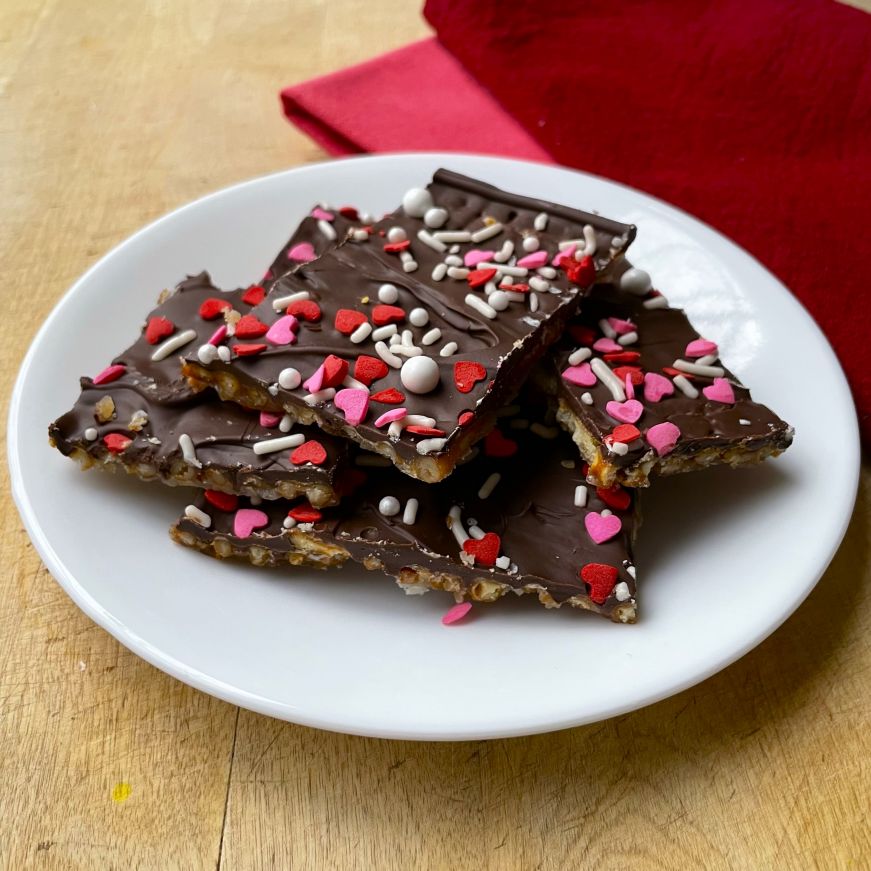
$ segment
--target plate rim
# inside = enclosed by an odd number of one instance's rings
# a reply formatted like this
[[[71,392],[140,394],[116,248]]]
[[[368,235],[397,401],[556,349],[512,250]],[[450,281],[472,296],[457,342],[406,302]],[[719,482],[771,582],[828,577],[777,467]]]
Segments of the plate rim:
[[[396,152],[330,158],[241,180],[185,203],[151,221],[111,248],[80,276],[56,302],[30,342],[15,379],[7,417],[7,458],[12,496],[27,533],[51,575],[80,610],[132,652],[160,670],[201,691],[230,703],[262,714],[306,726],[347,734],[394,739],[447,741],[493,739],[545,733],[601,721],[653,704],[690,688],[733,664],[782,626],[810,594],[831,563],[844,538],[853,513],[860,478],[861,450],[855,403],[841,364],[825,334],[805,307],[763,263],[727,236],[688,212],[642,190],[595,174],[557,164],[462,152],[425,152]],[[617,703],[595,713],[545,722],[533,719],[501,728],[480,726],[428,732],[376,727],[361,722],[359,726],[334,717],[322,717],[228,683],[190,666],[150,644],[104,608],[67,569],[40,526],[27,492],[18,458],[18,430],[23,387],[36,358],[37,348],[78,289],[110,260],[163,223],[188,210],[198,208],[237,189],[267,183],[275,178],[321,170],[329,164],[389,162],[409,158],[449,163],[452,158],[473,159],[515,166],[533,166],[569,173],[621,188],[679,216],[751,262],[770,279],[771,286],[812,326],[838,375],[839,401],[850,411],[851,429],[841,447],[852,488],[845,488],[838,506],[839,521],[826,556],[803,589],[799,589],[774,620],[729,653],[727,657],[685,679],[625,703]]]

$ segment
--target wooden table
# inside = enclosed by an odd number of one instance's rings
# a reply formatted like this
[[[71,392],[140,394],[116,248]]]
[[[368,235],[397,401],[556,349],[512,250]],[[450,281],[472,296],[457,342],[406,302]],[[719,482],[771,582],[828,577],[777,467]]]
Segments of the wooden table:
[[[0,617],[0,856],[1,868],[350,868],[869,868],[868,676],[871,665],[871,617],[869,551],[871,476],[866,468],[855,515],[843,546],[812,596],[780,631],[733,667],[678,697],[605,723],[535,738],[441,745],[369,740],[319,732],[251,714],[187,688],[138,659],[80,613],[56,585],[33,551],[10,498],[5,499]],[[153,217],[231,182],[323,157],[320,150],[282,120],[276,95],[280,86],[366,58],[427,34],[415,3],[343,0],[144,3],[102,0],[6,0],[0,6],[0,85],[4,98],[0,162],[3,297],[8,328],[0,350],[4,421],[14,372],[38,325],[71,282],[106,251]]]

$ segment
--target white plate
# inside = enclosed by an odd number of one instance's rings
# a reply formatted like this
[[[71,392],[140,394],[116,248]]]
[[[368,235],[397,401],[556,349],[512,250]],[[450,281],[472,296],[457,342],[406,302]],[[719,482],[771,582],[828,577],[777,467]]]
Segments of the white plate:
[[[698,682],[734,661],[773,631],[804,599],[827,566],[846,529],[856,492],[859,458],[856,418],[848,388],[829,345],[805,311],[775,278],[732,242],[671,206],[612,182],[555,167],[476,156],[421,154],[358,158],[309,166],[240,184],[188,205],[145,228],[107,255],[75,284],[43,325],[23,363],[10,408],[8,447],[14,494],[30,536],[51,572],[84,611],[139,656],[197,688],[250,709],[311,726],[375,736],[421,739],[465,739],[534,733],[595,721],[654,702]],[[313,202],[352,203],[377,214],[394,206],[406,188],[421,184],[441,165],[510,189],[594,210],[640,227],[631,259],[651,272],[673,303],[685,306],[702,333],[718,342],[730,367],[797,429],[795,443],[783,457],[751,471],[713,470],[659,482],[646,497],[638,555],[641,620],[636,626],[615,625],[577,611],[552,612],[515,598],[477,609],[475,621],[445,629],[439,619],[451,602],[442,594],[406,598],[388,578],[353,569],[332,573],[266,571],[210,560],[170,542],[166,529],[186,502],[187,493],[98,473],[85,474],[47,446],[46,425],[73,403],[79,373],[94,373],[133,338],[160,289],[206,267],[224,287],[255,279]]]

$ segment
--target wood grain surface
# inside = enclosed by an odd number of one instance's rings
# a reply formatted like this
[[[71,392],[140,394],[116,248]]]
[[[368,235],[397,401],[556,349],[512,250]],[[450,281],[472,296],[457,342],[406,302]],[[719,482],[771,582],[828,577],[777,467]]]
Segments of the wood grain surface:
[[[733,667],[675,698],[605,723],[533,738],[443,745],[369,740],[319,732],[248,713],[189,689],[136,658],[78,611],[41,565],[11,504],[5,463],[0,602],[0,868],[309,869],[423,868],[785,869],[871,868],[869,828],[869,731],[871,474],[866,465],[855,516],[841,550],[810,599],[776,634]],[[44,316],[76,277],[133,230],[178,205],[235,181],[324,157],[320,150],[282,120],[276,95],[280,86],[352,63],[427,34],[416,3],[393,0],[292,0],[250,3],[213,0],[1,0],[0,5],[0,192],[0,276],[7,325],[0,353],[4,421],[17,365]]]

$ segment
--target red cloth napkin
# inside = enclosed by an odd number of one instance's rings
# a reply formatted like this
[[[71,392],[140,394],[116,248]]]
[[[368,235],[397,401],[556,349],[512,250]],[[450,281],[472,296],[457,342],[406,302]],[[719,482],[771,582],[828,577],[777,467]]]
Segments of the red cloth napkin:
[[[693,212],[739,242],[782,278],[816,317],[838,352],[856,396],[866,440],[871,441],[871,370],[862,359],[871,324],[863,267],[871,251],[871,239],[865,230],[871,213],[871,15],[825,0],[775,0],[702,2],[682,0],[590,0],[583,4],[543,0],[531,5],[493,0],[429,0],[424,12],[462,68],[433,41],[418,43],[370,62],[282,92],[286,115],[333,153],[420,149],[488,152],[565,163],[639,187]]]

